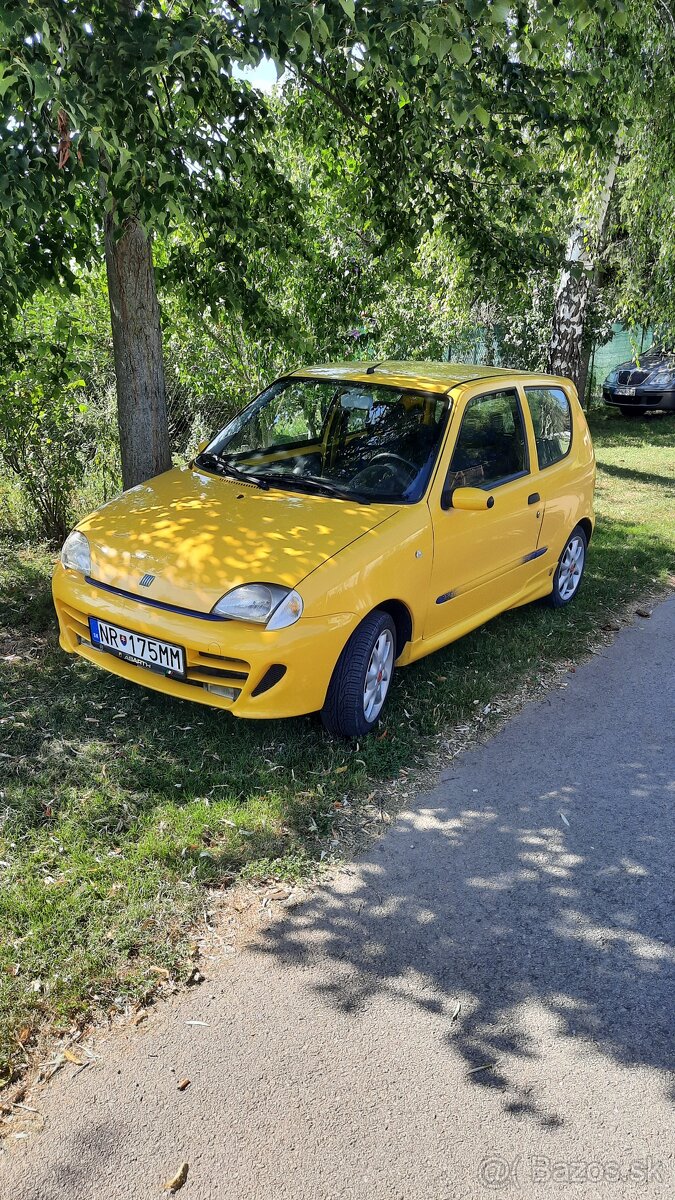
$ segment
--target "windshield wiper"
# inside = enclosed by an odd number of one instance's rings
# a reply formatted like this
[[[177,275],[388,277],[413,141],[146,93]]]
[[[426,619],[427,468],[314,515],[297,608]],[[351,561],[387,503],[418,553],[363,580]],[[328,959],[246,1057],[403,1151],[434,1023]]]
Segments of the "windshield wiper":
[[[282,481],[288,488],[313,494],[319,493],[344,500],[353,500],[361,504],[371,504],[371,499],[343,488],[338,485],[313,476],[297,476],[289,474],[281,475],[274,474],[265,476],[276,486],[278,481]]]
[[[212,467],[218,472],[232,477],[243,483],[252,483],[262,490],[269,490],[269,483],[260,476],[243,471],[228,460],[216,454],[201,452],[196,461],[207,467]]]

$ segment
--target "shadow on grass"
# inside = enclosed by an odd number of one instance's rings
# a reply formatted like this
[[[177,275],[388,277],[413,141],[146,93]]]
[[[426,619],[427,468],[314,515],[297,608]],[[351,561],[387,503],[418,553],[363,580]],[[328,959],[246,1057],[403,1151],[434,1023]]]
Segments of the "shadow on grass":
[[[608,463],[597,463],[597,470],[603,473],[621,479],[644,485],[656,486],[664,490],[666,495],[672,495],[675,485],[675,477],[664,476],[650,472],[636,470]]]
[[[56,555],[48,550],[34,552],[29,559],[21,555],[20,544],[15,547],[0,544],[0,631],[24,631],[28,633],[41,634],[54,627],[55,619],[50,586],[51,565]]]
[[[615,412],[595,409],[587,416],[596,450],[652,444],[656,447],[666,447],[675,446],[675,414],[660,414],[639,419],[628,419]]]

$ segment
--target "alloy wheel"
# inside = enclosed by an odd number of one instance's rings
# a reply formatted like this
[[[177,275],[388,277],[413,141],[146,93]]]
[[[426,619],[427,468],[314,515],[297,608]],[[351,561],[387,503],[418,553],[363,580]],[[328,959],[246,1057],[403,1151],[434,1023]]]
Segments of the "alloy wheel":
[[[572,598],[579,585],[584,566],[585,548],[582,538],[577,534],[570,538],[560,561],[558,576],[558,591],[562,600],[566,601]]]
[[[392,633],[389,629],[384,629],[379,635],[372,650],[366,673],[363,695],[363,709],[365,718],[369,722],[375,721],[383,706],[391,681],[394,659],[394,639]]]

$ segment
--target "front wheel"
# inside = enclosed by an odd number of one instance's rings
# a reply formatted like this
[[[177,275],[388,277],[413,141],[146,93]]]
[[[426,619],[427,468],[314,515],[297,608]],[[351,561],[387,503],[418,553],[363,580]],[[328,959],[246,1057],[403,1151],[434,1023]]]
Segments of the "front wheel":
[[[585,566],[588,539],[582,527],[577,525],[570,536],[561,556],[553,578],[553,590],[549,598],[550,603],[555,607],[561,607],[569,603],[576,595],[580,585]]]
[[[344,737],[357,737],[371,732],[377,724],[388,693],[393,675],[396,652],[396,634],[394,624],[390,616],[381,610],[375,610],[366,617],[352,634],[341,653],[332,675],[321,716],[324,726],[329,732]]]
[[[634,419],[644,415],[644,411],[634,407],[624,406],[620,406],[621,415],[630,419]]]

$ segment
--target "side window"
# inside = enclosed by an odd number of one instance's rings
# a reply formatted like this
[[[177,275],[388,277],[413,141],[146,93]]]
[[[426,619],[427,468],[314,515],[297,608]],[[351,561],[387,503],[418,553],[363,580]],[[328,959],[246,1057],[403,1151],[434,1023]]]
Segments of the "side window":
[[[572,433],[570,403],[563,389],[551,387],[528,388],[525,389],[533,424],[539,465],[542,469],[554,464],[566,456],[570,449]]]
[[[469,402],[465,410],[459,435],[453,454],[444,491],[448,493],[460,486],[490,486],[526,472],[528,468],[523,420],[517,393],[511,389],[476,397]]]

